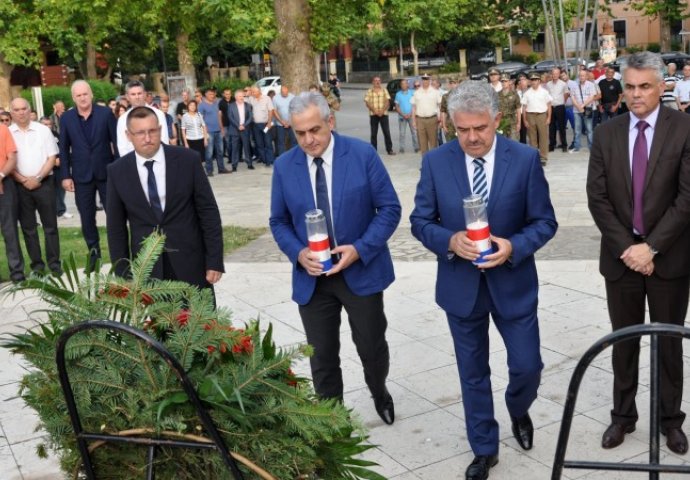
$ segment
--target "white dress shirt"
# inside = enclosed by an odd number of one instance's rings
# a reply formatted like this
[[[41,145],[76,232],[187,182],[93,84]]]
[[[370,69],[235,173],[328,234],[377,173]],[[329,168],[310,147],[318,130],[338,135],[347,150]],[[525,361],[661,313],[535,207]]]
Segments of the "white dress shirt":
[[[484,166],[485,174],[487,182],[487,196],[490,202],[491,185],[495,160],[496,136],[490,150],[482,157],[485,161]],[[473,157],[465,153],[465,158],[466,166],[470,187],[472,190],[473,186],[474,171],[476,167],[473,163],[476,157]],[[462,207],[462,198],[459,201],[459,207]]]
[[[334,241],[336,244],[331,247],[337,246],[336,236],[335,219],[333,215],[332,184],[333,156],[335,139],[332,134],[328,146],[320,158],[323,158],[323,167],[325,175],[328,192],[330,212],[332,222]],[[314,161],[314,157],[307,155],[307,162],[314,201],[315,205],[317,204],[316,193],[316,177],[317,167]]]
[[[157,190],[161,205],[162,210],[165,211],[166,201],[166,167],[164,151],[162,145],[158,151],[154,154],[152,158],[145,158],[136,153],[135,154],[137,169],[142,189],[148,201],[150,202],[148,191],[148,181],[149,169],[143,164],[147,161],[152,160],[154,161],[153,170],[155,177]]]
[[[49,157],[58,155],[59,151],[55,138],[49,128],[42,124],[31,120],[26,129],[22,129],[15,123],[11,124],[9,128],[17,148],[17,159],[16,170],[22,175],[26,177],[33,177],[39,174]],[[52,175],[52,171],[48,175]]]
[[[645,120],[649,125],[644,132],[647,142],[647,149],[648,159],[650,154],[652,145],[652,141],[659,112],[659,105],[657,108],[649,114]],[[640,119],[630,112],[629,132],[629,158],[630,172],[632,172],[633,153],[635,141],[638,134],[638,130],[636,126]]]

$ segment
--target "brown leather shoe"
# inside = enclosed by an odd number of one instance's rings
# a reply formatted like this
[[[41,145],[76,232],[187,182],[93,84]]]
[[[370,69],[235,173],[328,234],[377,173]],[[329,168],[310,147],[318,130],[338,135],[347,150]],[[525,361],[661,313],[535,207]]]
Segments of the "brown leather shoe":
[[[635,425],[624,425],[616,423],[612,423],[603,434],[602,439],[602,448],[607,449],[615,448],[623,443],[625,434],[631,433],[635,431]]]
[[[667,440],[666,444],[671,451],[677,454],[684,455],[688,450],[688,441],[686,436],[680,427],[675,427],[673,428],[669,428],[661,432],[666,436]]]

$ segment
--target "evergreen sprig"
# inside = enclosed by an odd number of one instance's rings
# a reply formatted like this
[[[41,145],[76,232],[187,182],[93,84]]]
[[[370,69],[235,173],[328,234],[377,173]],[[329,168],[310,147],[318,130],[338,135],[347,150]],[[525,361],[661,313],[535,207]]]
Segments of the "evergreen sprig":
[[[133,325],[163,343],[182,365],[231,451],[243,455],[278,479],[384,479],[369,468],[375,464],[361,459],[361,454],[371,448],[361,430],[352,420],[352,413],[335,400],[323,401],[316,398],[308,380],[295,376],[290,367],[298,359],[311,352],[309,348],[276,349],[271,324],[263,335],[258,321],[252,321],[241,328],[232,324],[229,310],[214,307],[212,293],[181,282],[155,280],[149,277],[163,249],[164,236],[155,234],[146,239],[138,256],[131,263],[131,279],[120,278],[97,269],[80,275],[74,255],[63,261],[64,277],[33,277],[11,291],[36,290],[46,306],[40,313],[45,320],[27,331],[6,337],[1,345],[20,355],[33,367],[21,380],[20,395],[38,414],[42,427],[47,433],[46,442],[38,447],[39,455],[45,456],[50,449],[58,454],[63,471],[76,477],[80,474],[81,462],[59,383],[54,359],[57,339],[67,327],[86,320],[108,319]],[[74,336],[65,348],[67,367],[84,430],[112,433],[151,432],[192,438],[207,436],[196,414],[169,366],[143,343],[125,335],[92,329]],[[158,478],[193,479],[203,478],[220,479],[232,478],[217,454],[207,451],[160,448],[155,464]],[[100,479],[139,480],[144,474],[145,450],[128,445],[92,444],[92,455]],[[242,467],[247,478],[257,478],[253,470]]]

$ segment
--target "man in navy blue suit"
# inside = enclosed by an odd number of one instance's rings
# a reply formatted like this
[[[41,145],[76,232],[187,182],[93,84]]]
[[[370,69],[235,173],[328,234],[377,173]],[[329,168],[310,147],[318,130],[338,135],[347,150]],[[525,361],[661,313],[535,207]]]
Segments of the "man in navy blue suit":
[[[76,107],[61,115],[59,145],[60,153],[60,173],[63,188],[67,191],[75,193],[75,200],[81,219],[82,233],[90,252],[92,262],[101,255],[100,240],[96,222],[96,193],[105,205],[106,199],[107,166],[117,157],[116,120],[110,109],[93,103],[93,94],[88,83],[82,80],[76,80],[70,89]]]
[[[488,326],[490,314],[504,341],[508,356],[509,382],[505,396],[515,438],[524,450],[532,447],[533,427],[528,411],[536,397],[543,365],[540,357],[539,332],[537,316],[538,284],[534,253],[556,234],[557,225],[538,151],[495,134],[501,118],[498,108],[498,97],[488,83],[465,80],[448,98],[448,109],[457,131],[458,139],[429,152],[423,158],[421,175],[415,198],[415,208],[410,217],[413,235],[438,257],[436,301],[446,312],[454,344],[459,371],[468,437],[475,458],[466,471],[466,480],[483,480],[488,478],[490,468],[498,462],[498,424],[495,420],[490,379]],[[467,237],[462,200],[474,193],[483,194],[488,200],[488,218],[494,252],[479,267],[472,264],[479,256],[479,248]]]
[[[386,387],[389,364],[389,351],[385,336],[387,322],[383,307],[383,292],[394,280],[393,263],[386,243],[400,222],[401,207],[387,171],[375,150],[369,144],[333,133],[334,121],[325,98],[319,93],[303,92],[291,101],[289,111],[291,122],[300,148],[294,148],[279,157],[275,164],[272,187],[270,225],[277,244],[293,264],[293,300],[298,304],[308,343],[314,347],[314,354],[310,359],[315,391],[323,398],[343,399],[343,384],[339,353],[340,348],[339,329],[343,306],[347,312],[354,342],[363,365],[365,380],[373,397],[376,411],[385,423],[392,424],[394,420],[394,403]],[[324,272],[316,254],[308,248],[305,213],[317,207],[323,210],[329,224],[332,253],[341,258],[328,272]]]

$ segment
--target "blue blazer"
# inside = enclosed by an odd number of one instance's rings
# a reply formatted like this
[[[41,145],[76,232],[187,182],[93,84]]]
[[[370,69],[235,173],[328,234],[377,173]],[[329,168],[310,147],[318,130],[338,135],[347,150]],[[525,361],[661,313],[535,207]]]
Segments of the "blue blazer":
[[[342,272],[346,283],[355,294],[363,296],[381,292],[394,281],[394,273],[392,261],[387,242],[396,229],[401,217],[401,206],[389,176],[379,156],[370,145],[354,138],[341,136],[333,132],[334,147],[331,197],[336,240],[339,245],[352,244],[361,258]],[[313,294],[317,278],[309,275],[297,261],[299,252],[308,245],[304,213],[315,208],[315,201],[305,153],[299,148],[292,148],[275,161],[272,185],[270,225],[275,241],[293,264],[292,284],[294,301],[301,305],[308,304]]]
[[[415,207],[410,217],[413,235],[439,257],[436,287],[436,302],[448,313],[461,317],[468,317],[476,303],[481,275],[485,275],[493,303],[498,312],[507,317],[521,316],[537,310],[538,282],[534,253],[556,234],[557,224],[549,195],[549,190],[537,150],[497,135],[494,167],[488,205],[488,216],[491,233],[496,236],[509,239],[513,248],[512,259],[499,267],[487,270],[483,273],[469,261],[448,253],[450,237],[456,232],[466,230],[462,199],[472,194],[463,151],[456,139],[426,154],[422,162],[422,170],[415,197]]]
[[[60,174],[62,179],[70,178],[79,183],[88,183],[95,180],[105,181],[107,177],[107,167],[118,156],[116,134],[116,120],[110,108],[94,104],[91,116],[93,134],[92,143],[89,143],[85,137],[77,109],[73,108],[65,112],[61,117],[59,142],[60,156]]]
[[[240,135],[239,126],[240,125],[239,121],[240,121],[238,109],[236,102],[231,102],[227,108],[227,112],[229,123],[228,127],[231,135],[235,135],[236,136]],[[248,102],[244,102],[245,108],[245,122],[244,120],[245,131],[248,131],[249,127],[253,122],[253,118],[252,107]]]

